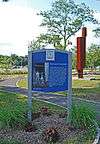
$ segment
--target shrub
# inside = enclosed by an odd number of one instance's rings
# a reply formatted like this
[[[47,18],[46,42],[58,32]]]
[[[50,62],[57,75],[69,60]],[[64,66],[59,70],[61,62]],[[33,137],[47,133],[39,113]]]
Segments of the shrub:
[[[96,117],[95,119],[96,115],[95,117],[95,112],[91,109],[86,106],[78,106],[76,105],[72,107],[70,118],[71,118],[71,123],[74,127],[78,128],[87,129],[95,125],[95,121]]]

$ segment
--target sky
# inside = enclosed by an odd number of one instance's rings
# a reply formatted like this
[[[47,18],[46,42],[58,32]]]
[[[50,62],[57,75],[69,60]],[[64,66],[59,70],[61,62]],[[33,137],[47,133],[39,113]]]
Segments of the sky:
[[[9,0],[9,2],[3,3],[2,0],[0,0],[0,54],[7,55],[15,54],[19,55],[23,55],[23,56],[27,54],[28,48],[29,43],[38,36],[39,36],[40,33],[44,33],[45,31],[46,30],[39,26],[41,24],[42,20],[43,19],[35,14],[41,10],[45,10],[50,9],[51,3],[51,1],[55,1],[53,0]],[[77,3],[85,2],[90,8],[95,10],[95,16],[100,22],[100,0],[75,0],[76,4]],[[87,38],[87,46],[88,48],[91,44],[92,43],[100,44],[100,38],[95,38],[92,29],[94,29],[94,26],[89,24],[87,24],[88,33]],[[79,31],[75,36],[70,38],[70,41],[72,41],[73,45],[76,45],[76,38],[77,36],[81,36],[81,32]]]

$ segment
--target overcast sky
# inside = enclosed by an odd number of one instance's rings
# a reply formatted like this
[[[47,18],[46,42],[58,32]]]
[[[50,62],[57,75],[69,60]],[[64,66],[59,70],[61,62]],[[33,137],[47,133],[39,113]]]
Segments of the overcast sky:
[[[39,34],[44,32],[45,30],[39,26],[42,20],[42,18],[36,15],[37,12],[41,10],[49,9],[51,0],[9,0],[9,2],[5,3],[2,2],[2,0],[0,0],[0,54],[9,55],[15,53],[19,55],[26,55],[27,53],[27,49],[28,45],[33,38],[36,38]],[[100,22],[100,0],[83,0],[81,2],[85,2],[88,5],[93,9],[96,10],[95,15],[95,16]],[[87,47],[90,46],[91,43],[95,43],[100,44],[100,38],[95,38],[93,33],[92,32],[92,28],[93,30],[94,26],[90,24],[87,24],[88,31],[87,42]],[[73,36],[70,40],[72,41],[73,45],[76,45],[76,38],[74,37]],[[77,36],[81,36],[80,32],[79,32],[75,35]],[[78,4],[79,2],[80,4],[80,0],[75,0]]]

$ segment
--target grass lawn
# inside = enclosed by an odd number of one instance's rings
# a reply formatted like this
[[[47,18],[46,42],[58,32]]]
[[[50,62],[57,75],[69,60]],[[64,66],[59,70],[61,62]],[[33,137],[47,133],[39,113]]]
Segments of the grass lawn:
[[[25,112],[27,109],[27,97],[23,95],[19,94],[12,93],[1,91],[0,92],[0,115],[3,109],[5,110],[6,108],[9,112],[9,110],[13,110],[17,109],[23,112]],[[35,112],[39,110],[43,107],[47,107],[51,110],[55,112],[64,112],[65,109],[62,107],[57,106],[49,103],[44,102],[39,100],[33,99],[33,103],[32,104],[34,113]]]
[[[99,98],[100,92],[100,80],[89,80],[75,79],[77,80],[73,79],[72,87],[73,93],[74,96],[77,97],[88,98],[89,96],[89,99],[93,99],[95,95],[96,98],[97,96],[97,100],[100,100],[100,96]],[[23,88],[27,88],[27,80],[23,79],[22,80],[18,82],[18,86]],[[91,77],[94,77],[92,78],[100,79],[100,75],[95,75]],[[66,95],[65,92],[60,92],[56,93],[59,94]],[[83,76],[86,78],[89,76]]]
[[[22,80],[18,81],[17,86],[23,88],[27,88],[28,86],[27,79],[20,79]]]
[[[73,92],[74,96],[84,97],[84,98],[90,95],[90,96],[94,95],[95,96],[96,95],[97,97],[97,94],[99,99],[100,91],[100,80],[73,80]],[[92,76],[98,79],[100,79],[100,76]]]
[[[25,74],[0,74],[0,79],[12,78],[21,77],[19,76],[24,77],[27,75]]]

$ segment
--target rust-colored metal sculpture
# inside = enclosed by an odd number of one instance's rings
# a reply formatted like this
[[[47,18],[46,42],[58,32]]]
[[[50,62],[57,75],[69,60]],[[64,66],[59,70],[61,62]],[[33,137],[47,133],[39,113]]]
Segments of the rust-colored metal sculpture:
[[[77,37],[77,62],[76,66],[78,74],[78,78],[83,78],[83,69],[85,68],[86,54],[86,41],[87,31],[86,27],[83,27],[82,30],[82,37]]]

